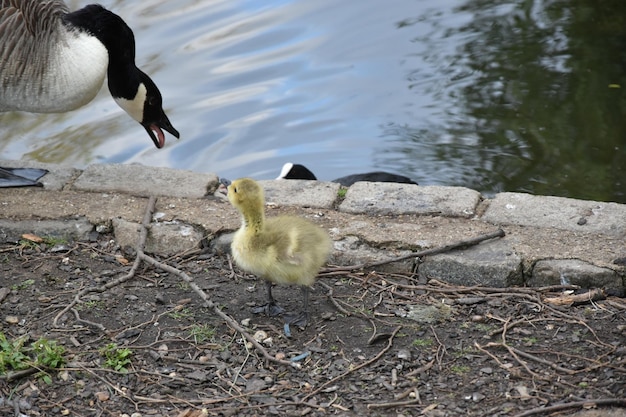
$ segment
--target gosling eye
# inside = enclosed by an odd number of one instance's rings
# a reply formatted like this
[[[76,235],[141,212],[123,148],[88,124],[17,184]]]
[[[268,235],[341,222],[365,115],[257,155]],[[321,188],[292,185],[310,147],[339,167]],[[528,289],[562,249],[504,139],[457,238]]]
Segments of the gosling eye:
[[[235,187],[233,187],[233,192],[236,193],[237,193],[237,188]]]

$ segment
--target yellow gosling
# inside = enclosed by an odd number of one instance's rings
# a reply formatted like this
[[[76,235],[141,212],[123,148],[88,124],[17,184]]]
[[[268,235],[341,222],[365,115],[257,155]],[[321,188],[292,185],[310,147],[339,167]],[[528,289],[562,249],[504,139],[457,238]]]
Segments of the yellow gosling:
[[[233,258],[239,267],[266,280],[268,295],[268,303],[254,310],[256,312],[264,312],[269,315],[277,315],[284,311],[276,304],[271,292],[272,283],[281,284],[296,284],[302,286],[304,302],[304,310],[298,315],[286,322],[304,327],[307,323],[309,286],[313,284],[316,276],[327,259],[332,247],[331,239],[323,229],[305,219],[292,216],[279,216],[266,219],[264,208],[265,201],[263,190],[257,182],[248,178],[234,180],[228,187],[227,195],[230,202],[242,214],[242,225],[235,234],[231,245]]]

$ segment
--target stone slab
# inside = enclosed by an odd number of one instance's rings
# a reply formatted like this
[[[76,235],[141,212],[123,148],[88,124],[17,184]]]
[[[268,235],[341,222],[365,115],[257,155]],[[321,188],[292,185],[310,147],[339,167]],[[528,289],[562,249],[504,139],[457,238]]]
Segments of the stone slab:
[[[438,215],[458,217],[471,217],[475,214],[477,206],[481,199],[481,194],[477,191],[462,187],[432,186],[421,186],[410,184],[357,182],[348,189],[345,199],[339,206],[340,211],[348,213],[364,213],[382,215],[416,214],[421,215]]]
[[[477,245],[464,250],[459,250],[424,258],[423,263],[419,265],[418,272],[420,280],[425,282],[431,279],[436,279],[459,285],[469,286],[480,285],[494,287],[505,287],[523,284],[523,277],[522,258],[513,252],[509,245],[502,240],[497,240]]]
[[[199,248],[204,234],[198,230],[194,226],[178,222],[168,222],[166,223],[151,223],[146,241],[145,250],[146,253],[157,254],[163,256],[170,256],[180,254]],[[127,247],[135,249],[138,241],[141,226],[137,223],[126,221],[122,219],[113,219],[112,223],[116,241],[123,248]]]
[[[520,193],[498,193],[494,199],[489,201],[489,205],[481,219],[494,224],[504,225],[508,224],[559,229],[585,233],[592,233],[603,234],[620,237],[626,237],[626,205],[622,204],[580,200],[562,197],[542,196]]]
[[[258,183],[263,187],[266,199],[266,203],[284,206],[295,206],[315,208],[332,208],[337,200],[340,185],[335,183],[304,180],[263,180]]]
[[[27,233],[36,235],[42,237],[52,236],[74,240],[83,240],[88,238],[89,234],[93,231],[94,227],[86,218],[79,218],[78,219],[56,220],[25,220],[17,221],[0,219],[0,241],[5,242],[18,242],[23,234]]]
[[[583,288],[598,288],[602,287],[617,288],[623,285],[622,280],[615,271],[607,268],[599,267],[583,261],[575,259],[553,259],[538,261],[534,266],[531,277],[527,283],[531,286],[570,285],[577,285]]]
[[[200,198],[214,192],[218,186],[218,177],[214,174],[209,174],[159,167],[152,167],[135,164],[95,164],[87,167],[76,180],[72,186],[72,190],[95,192],[116,192],[130,194],[138,196],[148,196],[152,195],[177,197]]]

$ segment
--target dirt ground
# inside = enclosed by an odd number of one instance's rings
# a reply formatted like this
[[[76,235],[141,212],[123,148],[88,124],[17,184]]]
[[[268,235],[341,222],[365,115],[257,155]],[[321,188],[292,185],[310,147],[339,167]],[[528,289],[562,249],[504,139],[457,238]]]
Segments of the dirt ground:
[[[0,377],[0,416],[159,416],[348,415],[439,416],[626,415],[626,299],[613,297],[573,306],[555,306],[545,299],[562,295],[562,289],[505,289],[454,287],[435,280],[420,284],[412,277],[363,271],[323,273],[312,290],[309,326],[305,329],[290,328],[291,337],[286,337],[283,318],[251,314],[251,308],[265,301],[264,283],[231,267],[227,255],[201,251],[158,261],[170,267],[168,272],[142,262],[136,270],[130,271],[136,254],[123,252],[108,235],[95,235],[91,242],[0,245],[0,330],[10,341],[24,335],[30,343],[42,337],[59,342],[65,349],[65,363],[60,370],[45,370],[51,379],[48,383],[41,372],[8,372]],[[125,373],[108,367],[101,350],[111,343],[130,350]],[[274,296],[288,311],[298,311],[302,305],[298,288],[275,287]],[[248,341],[240,329],[259,342],[258,347]],[[192,278],[197,287],[183,280],[181,272]],[[209,304],[200,299],[199,290],[209,296]],[[233,319],[238,331],[223,315]]]

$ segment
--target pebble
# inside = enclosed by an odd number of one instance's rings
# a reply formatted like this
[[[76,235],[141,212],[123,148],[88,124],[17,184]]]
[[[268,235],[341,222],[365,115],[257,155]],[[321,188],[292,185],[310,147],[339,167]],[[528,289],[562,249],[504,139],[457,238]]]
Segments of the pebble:
[[[5,318],[5,322],[7,322],[9,324],[18,324],[19,320],[19,318],[15,316],[6,316]]]
[[[98,401],[103,402],[107,401],[111,398],[110,397],[108,393],[104,391],[99,391],[101,392],[97,392],[94,394]]]
[[[255,332],[253,336],[254,339],[258,342],[262,342],[268,338],[268,336],[266,332],[262,330],[258,330],[260,331]]]
[[[400,349],[398,352],[397,357],[400,359],[407,360],[411,360],[411,353],[409,350],[405,349]]]

